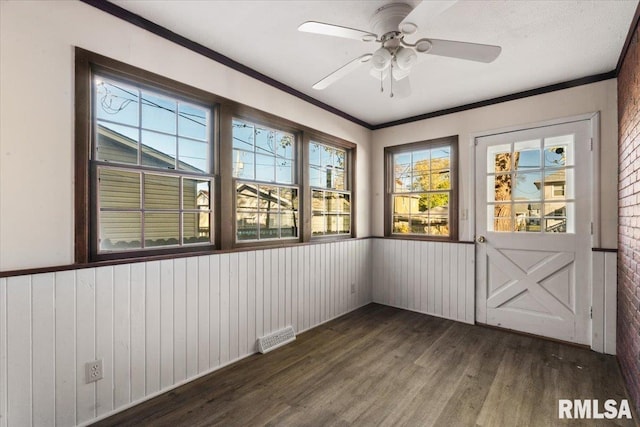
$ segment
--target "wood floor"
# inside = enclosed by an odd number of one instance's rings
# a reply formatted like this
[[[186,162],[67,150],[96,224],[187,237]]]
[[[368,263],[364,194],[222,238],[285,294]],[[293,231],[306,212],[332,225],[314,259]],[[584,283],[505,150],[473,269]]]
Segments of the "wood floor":
[[[459,426],[476,426],[635,425],[631,420],[558,420],[558,399],[627,399],[615,358],[564,344],[456,322],[374,304],[370,305],[300,335],[295,342],[265,355],[255,355],[98,423],[102,426],[128,425],[179,426],[221,425],[226,426],[276,425],[291,426],[356,425]]]

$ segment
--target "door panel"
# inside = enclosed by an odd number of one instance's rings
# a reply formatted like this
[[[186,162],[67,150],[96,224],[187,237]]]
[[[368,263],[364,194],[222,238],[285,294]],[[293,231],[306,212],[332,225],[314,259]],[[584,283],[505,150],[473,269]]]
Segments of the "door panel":
[[[589,343],[590,270],[591,224],[591,184],[590,125],[588,121],[575,122],[489,136],[476,139],[476,236],[481,237],[476,245],[477,257],[477,321],[483,323],[583,344]]]

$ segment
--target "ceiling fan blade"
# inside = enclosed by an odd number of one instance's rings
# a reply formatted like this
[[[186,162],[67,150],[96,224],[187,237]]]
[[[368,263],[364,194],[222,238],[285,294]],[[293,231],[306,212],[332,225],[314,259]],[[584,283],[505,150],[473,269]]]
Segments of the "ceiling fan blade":
[[[430,21],[454,5],[459,0],[424,0],[414,8],[402,21],[399,25],[399,31],[407,34],[411,34],[416,31],[417,27],[422,26],[424,27]]]
[[[322,90],[342,78],[356,69],[362,64],[370,60],[373,54],[365,54],[351,61],[327,76],[313,85],[312,88],[318,90]]]
[[[499,46],[462,42],[448,40],[428,39],[431,44],[431,48],[423,53],[428,54],[468,60],[486,63],[492,62],[500,55],[502,48]]]
[[[299,31],[333,36],[353,39],[363,41],[375,41],[378,37],[374,34],[369,32],[351,28],[330,24],[313,21],[308,21],[301,24],[298,28]]]

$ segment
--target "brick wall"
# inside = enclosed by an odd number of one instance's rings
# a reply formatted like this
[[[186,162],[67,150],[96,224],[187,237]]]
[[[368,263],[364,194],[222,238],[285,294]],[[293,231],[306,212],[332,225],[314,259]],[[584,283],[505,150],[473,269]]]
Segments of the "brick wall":
[[[617,326],[617,352],[623,374],[636,409],[640,414],[640,45],[637,25],[618,77],[619,166],[619,207],[618,250],[618,303]]]

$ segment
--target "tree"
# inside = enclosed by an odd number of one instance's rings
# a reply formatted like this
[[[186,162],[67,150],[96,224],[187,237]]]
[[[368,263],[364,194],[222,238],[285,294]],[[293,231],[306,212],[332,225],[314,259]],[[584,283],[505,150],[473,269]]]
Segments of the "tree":
[[[513,186],[513,175],[508,171],[517,169],[520,155],[520,152],[508,153],[500,153],[495,156],[495,202],[506,201],[504,204],[496,203],[494,210],[494,231],[514,231],[514,224],[510,221],[499,221],[498,218],[511,218],[512,210],[512,203],[511,205]],[[503,174],[499,173],[507,172]]]
[[[450,190],[450,161],[447,156],[446,158],[438,158],[430,160],[423,160],[416,162],[413,171],[413,176],[418,178],[413,180],[412,191],[446,190]],[[425,194],[420,197],[419,202],[419,211],[424,212],[438,206],[447,206],[449,202],[447,193],[433,193],[429,195]]]

